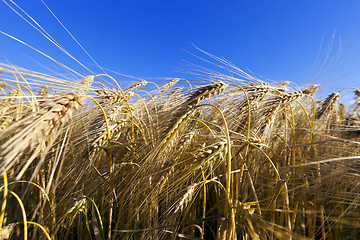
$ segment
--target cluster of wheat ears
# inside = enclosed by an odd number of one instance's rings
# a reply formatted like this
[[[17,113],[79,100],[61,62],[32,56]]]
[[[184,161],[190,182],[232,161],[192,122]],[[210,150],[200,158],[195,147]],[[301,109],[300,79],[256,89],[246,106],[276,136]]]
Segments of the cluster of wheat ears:
[[[360,150],[359,146],[360,126],[358,110],[360,106],[360,91],[355,88],[346,90],[355,92],[354,103],[340,104],[340,97],[345,91],[334,92],[322,100],[318,92],[319,86],[315,85],[300,90],[290,86],[288,82],[269,84],[234,67],[221,59],[217,59],[240,77],[235,77],[200,69],[197,76],[204,81],[181,79],[153,82],[141,80],[121,89],[108,74],[80,76],[77,81],[71,81],[4,64],[0,67],[0,149],[1,189],[0,238],[47,239],[312,239],[356,239],[360,233],[360,214],[359,210]]]

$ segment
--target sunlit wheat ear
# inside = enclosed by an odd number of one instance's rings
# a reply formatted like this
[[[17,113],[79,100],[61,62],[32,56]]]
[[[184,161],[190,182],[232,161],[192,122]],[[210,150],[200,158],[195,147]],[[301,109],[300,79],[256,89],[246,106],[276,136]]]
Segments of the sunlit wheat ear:
[[[134,95],[134,93],[130,91],[131,92],[124,92],[120,90],[105,88],[107,89],[97,90],[96,89],[96,94],[104,100],[110,101],[118,103],[122,103],[131,99]]]
[[[120,135],[121,129],[125,126],[128,119],[124,118],[123,119],[119,119],[119,115],[122,114],[125,107],[123,106],[118,106],[111,109],[108,116],[109,122],[109,130],[111,139],[116,139]],[[95,140],[91,142],[92,147],[104,146],[102,145],[107,145],[108,141],[107,136],[107,130],[105,129]]]
[[[195,113],[196,109],[190,106],[185,106],[187,107],[182,107],[175,116],[175,117],[172,121],[171,128],[170,126],[166,132],[166,135],[163,141],[165,142],[174,137],[174,136],[181,126]]]
[[[301,91],[296,91],[288,93],[278,96],[266,102],[265,102],[264,106],[267,110],[263,111],[266,116],[274,114],[276,112],[282,108],[290,104],[296,100],[301,99],[299,98],[303,97],[303,92]]]
[[[128,92],[115,89],[110,89],[104,88],[104,89],[96,91],[96,94],[103,100],[100,102],[105,102],[107,106],[106,116],[110,125],[109,128],[111,138],[112,137],[116,136],[125,124],[126,119],[119,119],[119,115],[120,116],[126,112],[134,110],[128,105],[123,104],[130,100],[134,96],[134,92],[130,91]],[[90,144],[95,147],[102,145],[105,141],[107,137],[107,129]],[[140,83],[134,84],[138,86],[132,87],[132,89],[136,89],[136,87],[140,87],[141,81]],[[104,123],[104,129],[106,127]]]
[[[322,101],[316,112],[315,117],[316,119],[320,119],[322,116],[326,116],[326,115],[334,110],[335,110],[337,102],[338,102],[340,95],[338,92],[335,92],[331,94],[323,101]]]
[[[198,104],[203,100],[210,97],[210,96],[214,96],[215,94],[219,94],[225,90],[228,84],[225,83],[221,81],[219,81],[216,83],[210,84],[200,88],[193,93],[184,104],[186,105],[193,106],[197,105]]]
[[[238,144],[243,145],[245,142],[245,144],[249,144],[260,147],[268,147],[263,140],[259,138],[254,136],[255,137],[249,137],[248,141],[247,139],[246,141],[246,136],[241,136],[244,138],[240,139],[235,139],[233,140],[236,145]]]
[[[243,89],[249,92],[249,93],[254,92],[259,92],[257,91],[263,92],[267,92],[271,90],[272,86],[270,86],[270,84],[264,82],[260,82],[258,83],[250,83],[244,86],[243,85]]]
[[[177,170],[173,167],[172,167],[165,173],[167,174],[162,175],[157,184],[156,183],[156,188],[160,193],[170,178],[172,174],[173,175],[175,170]]]
[[[304,96],[302,91],[293,91],[295,92],[290,92],[284,95],[282,102],[284,104],[286,104],[294,102],[294,101],[299,99],[303,97]]]
[[[200,156],[203,159],[208,159],[208,160],[216,156],[225,150],[225,149],[227,142],[225,141],[222,141],[218,142],[205,148],[205,150],[201,151]]]
[[[178,145],[181,150],[185,149],[189,146],[191,146],[192,141],[193,143],[194,138],[198,131],[197,130],[193,130],[183,135]]]
[[[258,100],[262,100],[268,93],[272,91],[273,87],[266,83],[251,83],[251,84],[244,86],[243,89],[247,92],[249,100],[252,101]],[[246,102],[245,104],[247,104]]]
[[[147,85],[148,82],[146,80],[142,80],[140,81],[135,83],[128,88],[124,91],[126,93],[131,92],[137,89],[146,85]]]
[[[115,91],[123,96],[122,100],[116,96],[114,97],[109,95],[104,97],[102,94],[102,99],[106,101],[106,116],[108,120],[108,130],[104,120],[104,116],[101,116],[101,120],[104,124],[99,128],[103,131],[98,133],[94,139],[89,143],[93,149],[90,157],[93,158],[99,151],[101,149],[96,147],[103,147],[107,146],[109,141],[107,134],[109,130],[111,140],[116,140],[121,134],[123,129],[126,125],[127,122],[130,122],[129,117],[130,116],[129,112],[136,109],[131,105],[125,104],[124,105],[125,101],[129,101],[134,94],[133,92],[126,92]]]
[[[314,84],[316,85],[311,85],[311,86],[307,88],[302,90],[303,94],[308,95],[312,96],[310,95],[312,95],[318,90],[319,86],[320,85],[318,85]]]
[[[260,118],[259,125],[259,129],[262,135],[262,139],[266,139],[266,138],[270,137],[270,133],[274,130],[273,127],[276,123],[277,125],[276,117],[279,112],[286,107],[290,105],[295,101],[300,99],[304,96],[302,92],[303,91],[297,91],[293,92],[287,93],[274,97],[274,98],[269,100],[265,100],[263,104],[261,104],[259,109],[263,108],[258,118],[259,120]]]
[[[194,195],[196,188],[199,184],[200,183],[195,183],[191,185],[187,188],[187,189],[185,193],[180,199],[175,208],[174,212],[176,213],[183,210],[188,204],[192,199]]]
[[[13,166],[18,159],[25,154],[34,153],[38,154],[39,150],[46,141],[48,137],[50,137],[55,130],[65,126],[69,121],[73,113],[80,108],[82,100],[78,95],[69,93],[53,98],[41,105],[39,111],[24,119],[15,126],[11,126],[6,129],[3,135],[12,135],[13,132],[17,132],[0,147],[2,159],[1,164],[2,171],[6,171]],[[35,156],[31,156],[29,161],[21,161],[23,165],[22,173],[28,168]],[[19,179],[22,176],[18,176]]]
[[[161,90],[161,92],[165,92],[165,91],[173,86],[180,80],[182,79],[176,78],[174,79],[173,79],[162,87]]]
[[[221,141],[216,143],[205,148],[205,150],[201,151],[201,152],[199,156],[200,163],[191,171],[194,171],[202,166],[215,157],[224,152],[226,152],[226,148],[227,142],[225,141]],[[175,212],[182,211],[192,199],[194,195],[195,191],[197,187],[201,183],[194,183],[187,188],[187,190],[178,203],[175,207],[174,213]]]
[[[193,115],[196,111],[196,108],[187,105],[185,106],[180,106],[179,109],[170,122],[169,126],[163,131],[164,136],[161,140],[159,144],[150,152],[149,153],[146,158],[147,160],[145,161],[151,161],[155,159],[172,143],[179,132],[181,128]]]

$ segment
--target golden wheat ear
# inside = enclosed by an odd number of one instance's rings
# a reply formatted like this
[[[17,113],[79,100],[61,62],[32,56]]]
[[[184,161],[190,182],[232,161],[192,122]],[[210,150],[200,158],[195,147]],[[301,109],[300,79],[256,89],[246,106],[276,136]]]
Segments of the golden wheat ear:
[[[145,80],[141,80],[141,81],[135,83],[125,90],[125,92],[131,92],[135,90],[148,84],[149,83]]]
[[[310,95],[310,96],[312,95],[318,90],[319,86],[320,85],[315,85],[317,84],[313,85],[307,88],[302,90],[303,94]]]
[[[200,88],[192,94],[184,104],[185,105],[194,106],[198,104],[203,100],[210,97],[210,96],[214,96],[215,94],[219,94],[225,90],[228,85],[228,84],[225,83],[221,81],[219,81],[217,82],[212,84],[206,85],[205,86]]]
[[[176,78],[174,79],[173,79],[162,87],[161,92],[164,92],[168,89],[172,87],[182,79]]]
[[[97,90],[96,89],[96,94],[104,101],[117,102],[115,103],[120,104],[131,99],[133,97],[134,93],[135,92],[130,91],[126,91],[126,92],[116,89],[104,88],[105,89]]]
[[[16,134],[10,137],[0,148],[2,159],[0,167],[6,171],[7,171],[23,156],[28,156],[30,152],[39,154],[41,146],[47,141],[47,138],[51,138],[54,132],[67,124],[74,112],[78,110],[82,104],[82,98],[75,94],[65,94],[58,97],[55,97],[44,103],[39,111],[26,118],[15,126],[6,129],[4,135],[9,135],[14,131],[19,130]],[[31,156],[28,161],[21,160],[20,163],[23,167],[17,177],[19,180],[36,156]]]
[[[340,94],[337,92],[335,92],[331,94],[323,101],[322,101],[316,112],[315,117],[316,119],[320,119],[321,117],[325,116],[330,113],[334,110],[338,101],[340,97]]]

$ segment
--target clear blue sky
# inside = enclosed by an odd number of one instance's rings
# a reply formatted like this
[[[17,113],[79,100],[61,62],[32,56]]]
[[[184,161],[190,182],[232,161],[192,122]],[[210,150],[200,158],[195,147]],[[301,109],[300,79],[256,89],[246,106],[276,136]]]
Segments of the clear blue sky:
[[[259,75],[276,81],[287,80],[300,84],[304,84],[314,80],[318,71],[322,69],[334,31],[335,35],[328,63],[333,62],[315,81],[322,83],[339,78],[336,82],[328,85],[337,88],[347,85],[360,86],[360,0],[329,0],[275,1],[195,0],[159,1],[121,0],[117,1],[69,0],[45,0],[47,4],[68,29],[99,64],[103,67],[124,74],[140,77],[184,77],[183,73],[176,72],[176,67],[183,68],[183,60],[203,65],[198,60],[186,52],[202,55],[193,47],[192,43],[200,48],[217,56],[224,57],[242,69],[251,71]],[[19,38],[75,69],[79,69],[76,63],[66,57],[42,36],[27,24],[2,2],[0,2],[0,30]],[[67,50],[84,63],[92,63],[56,21],[42,4],[40,0],[15,1],[35,19]],[[39,65],[43,58],[29,49],[1,34],[0,39],[0,61],[8,60],[13,64],[37,70],[44,71]],[[57,70],[56,64],[46,63],[47,67]],[[344,76],[353,71],[352,75]]]

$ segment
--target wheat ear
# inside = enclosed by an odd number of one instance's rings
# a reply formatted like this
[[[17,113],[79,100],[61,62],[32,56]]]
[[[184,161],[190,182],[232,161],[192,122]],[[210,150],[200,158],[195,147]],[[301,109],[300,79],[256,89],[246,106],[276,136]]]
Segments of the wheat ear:
[[[321,103],[320,107],[317,110],[315,116],[316,119],[320,119],[321,117],[326,115],[333,110],[335,106],[338,99],[339,99],[340,95],[338,92],[335,92],[331,94],[322,102]]]
[[[194,106],[198,104],[203,100],[210,97],[210,96],[214,96],[215,94],[219,94],[224,91],[227,86],[228,85],[221,81],[219,81],[216,83],[210,84],[200,88],[192,94],[184,104],[186,105],[193,106]]]
[[[127,89],[126,88],[125,92],[131,92],[137,89],[146,85],[147,85],[148,82],[146,80],[142,80],[138,82],[137,82],[132,85]]]
[[[122,103],[122,102],[130,100],[133,97],[134,93],[130,91],[124,92],[120,90],[107,88],[107,89],[98,90],[97,89],[96,94],[104,100],[108,101],[112,101],[118,103]]]
[[[303,94],[310,95],[310,96],[312,95],[318,90],[319,86],[320,85],[315,85],[317,84],[313,85],[307,88],[302,90]]]
[[[75,94],[65,94],[55,98],[43,104],[38,112],[26,118],[20,123],[21,127],[17,126],[11,126],[5,130],[4,135],[9,134],[16,129],[22,129],[3,144],[0,149],[2,158],[1,165],[2,173],[6,171],[13,166],[16,161],[28,150],[27,152],[40,152],[35,150],[42,146],[55,130],[66,124],[69,120],[74,112],[78,110],[81,105],[81,98]],[[25,163],[22,171],[23,173],[31,163],[35,156],[31,156],[32,160]]]
[[[165,91],[173,86],[181,79],[177,78],[174,78],[176,79],[173,79],[162,87],[161,92],[165,92]]]

